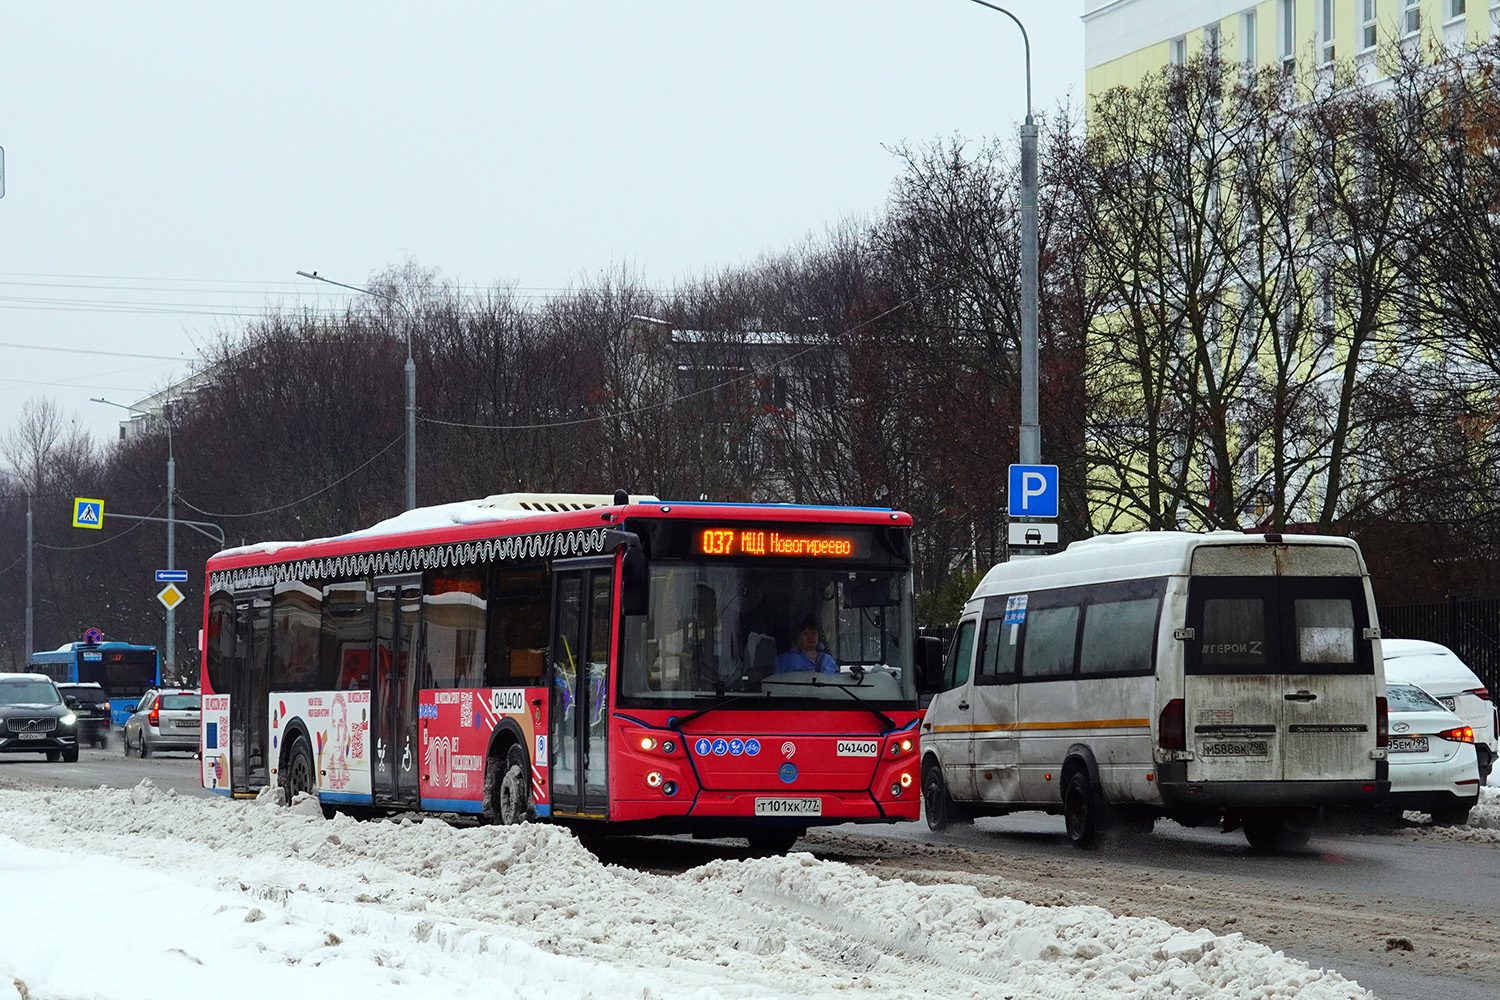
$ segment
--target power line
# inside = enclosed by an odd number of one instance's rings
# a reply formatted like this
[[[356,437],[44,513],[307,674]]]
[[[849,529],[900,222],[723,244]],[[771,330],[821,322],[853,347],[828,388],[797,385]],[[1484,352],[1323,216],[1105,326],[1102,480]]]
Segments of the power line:
[[[178,501],[198,513],[217,518],[243,518],[254,517],[281,511],[308,501],[345,481],[371,464],[398,443],[406,438],[404,433],[397,437],[377,452],[369,459],[343,476],[312,493],[283,505],[255,512],[234,514],[210,512],[198,507],[179,495],[177,497]]]

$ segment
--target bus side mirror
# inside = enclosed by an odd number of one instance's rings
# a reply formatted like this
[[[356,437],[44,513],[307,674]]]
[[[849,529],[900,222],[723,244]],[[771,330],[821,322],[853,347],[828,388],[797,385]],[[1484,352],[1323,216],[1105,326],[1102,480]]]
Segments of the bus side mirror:
[[[649,605],[649,576],[646,558],[638,534],[617,529],[608,529],[606,533],[606,547],[610,549],[624,548],[620,580],[622,614],[638,616],[647,614]]]
[[[942,689],[942,640],[935,636],[924,636],[917,636],[916,652],[919,687],[924,692],[936,692]]]
[[[649,577],[646,558],[639,546],[631,546],[625,550],[622,563],[621,582],[622,589],[621,606],[623,615],[646,615],[649,607]]]

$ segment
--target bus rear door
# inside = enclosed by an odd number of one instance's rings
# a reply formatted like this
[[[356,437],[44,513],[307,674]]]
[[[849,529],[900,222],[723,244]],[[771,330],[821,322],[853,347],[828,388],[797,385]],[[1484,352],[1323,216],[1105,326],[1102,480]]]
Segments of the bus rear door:
[[[1375,688],[1367,609],[1360,577],[1268,577],[1194,577],[1190,584],[1187,625],[1194,632],[1185,657],[1184,710],[1188,747],[1195,752],[1188,769],[1189,782],[1369,781],[1373,774]]]

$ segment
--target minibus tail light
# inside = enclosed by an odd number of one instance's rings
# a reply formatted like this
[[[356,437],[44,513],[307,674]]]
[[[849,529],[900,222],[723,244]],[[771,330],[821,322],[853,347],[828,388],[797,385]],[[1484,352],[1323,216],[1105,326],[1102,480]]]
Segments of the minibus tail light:
[[[1183,698],[1170,700],[1163,709],[1159,718],[1159,747],[1164,750],[1186,750],[1185,717],[1185,708]]]
[[[1376,739],[1377,747],[1389,747],[1389,734],[1388,703],[1386,698],[1379,696],[1376,700]]]

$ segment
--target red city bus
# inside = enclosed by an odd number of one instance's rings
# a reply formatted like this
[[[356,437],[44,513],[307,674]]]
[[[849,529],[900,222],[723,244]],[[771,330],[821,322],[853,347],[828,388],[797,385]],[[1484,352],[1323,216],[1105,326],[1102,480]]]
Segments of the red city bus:
[[[917,819],[917,658],[909,515],[888,509],[666,502],[619,493],[609,496],[512,494],[412,511],[368,529],[314,542],[257,544],[220,552],[208,561],[201,678],[203,786],[238,797],[270,787],[313,794],[327,807],[468,813],[506,824],[541,817],[621,832],[672,832],[745,837],[762,850],[785,850],[811,825]],[[936,640],[921,640],[924,658],[936,651]]]

